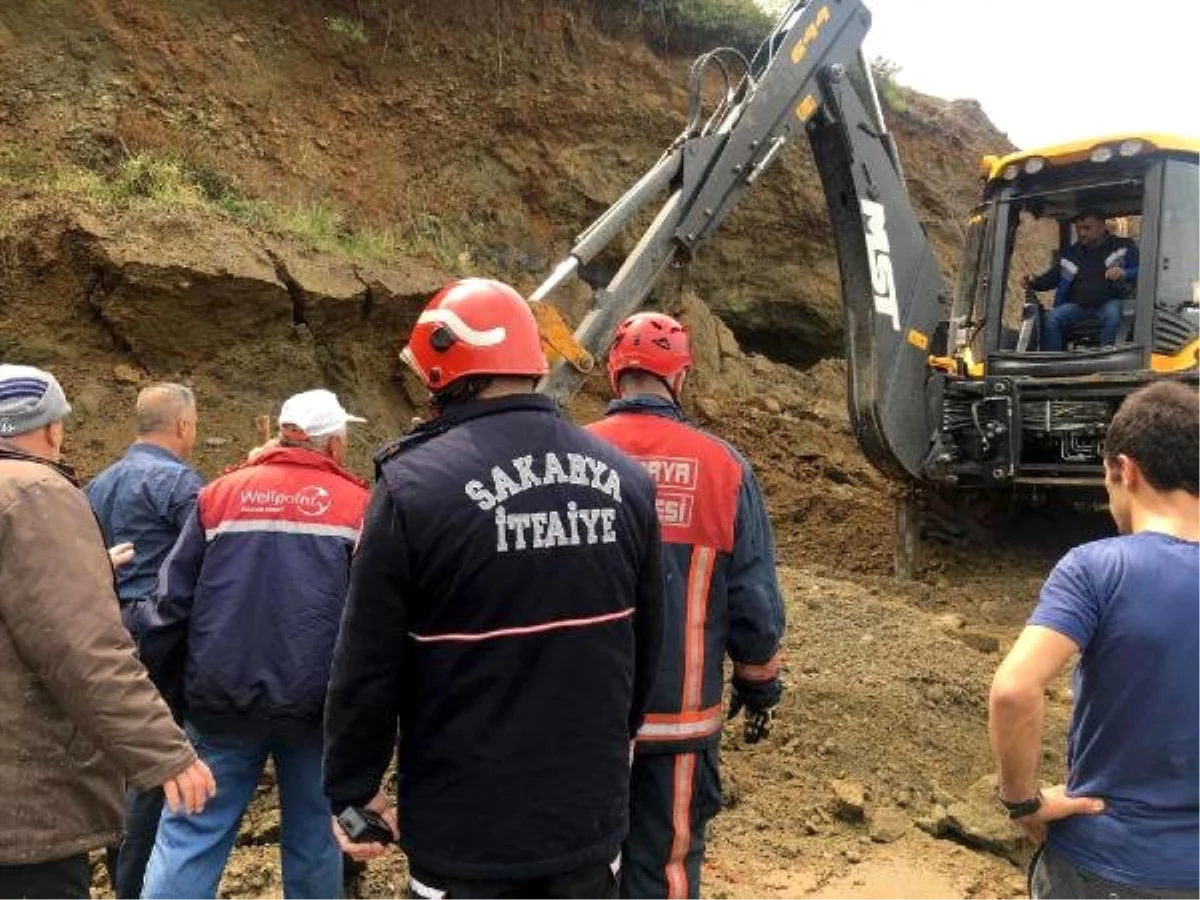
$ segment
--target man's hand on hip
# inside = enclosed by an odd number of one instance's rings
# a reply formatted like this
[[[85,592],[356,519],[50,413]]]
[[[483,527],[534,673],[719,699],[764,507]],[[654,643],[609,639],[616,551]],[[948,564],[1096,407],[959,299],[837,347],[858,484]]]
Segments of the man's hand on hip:
[[[1103,812],[1105,806],[1103,800],[1086,797],[1071,797],[1066,794],[1064,784],[1042,790],[1040,807],[1035,813],[1012,821],[1032,840],[1039,845],[1046,840],[1048,823],[1077,815],[1095,815]]]
[[[197,760],[188,767],[163,784],[166,804],[172,813],[196,814],[202,812],[208,800],[215,796],[217,788],[215,780],[207,765],[201,760]]]

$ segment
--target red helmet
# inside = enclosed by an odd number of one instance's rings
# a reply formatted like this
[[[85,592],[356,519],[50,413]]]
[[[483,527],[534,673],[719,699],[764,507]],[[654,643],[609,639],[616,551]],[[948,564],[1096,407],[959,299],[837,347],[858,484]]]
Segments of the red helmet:
[[[538,327],[528,304],[518,292],[501,282],[480,278],[470,278],[450,283],[437,293],[422,312],[401,355],[401,359],[413,369],[432,392],[440,391],[459,379],[471,375],[545,375],[548,367],[542,349]]]
[[[658,376],[665,380],[673,394],[677,395],[682,375],[693,365],[687,328],[671,317],[655,311],[633,314],[618,326],[608,356],[608,372],[613,391],[619,394],[619,380],[622,373],[631,370],[642,370]]]

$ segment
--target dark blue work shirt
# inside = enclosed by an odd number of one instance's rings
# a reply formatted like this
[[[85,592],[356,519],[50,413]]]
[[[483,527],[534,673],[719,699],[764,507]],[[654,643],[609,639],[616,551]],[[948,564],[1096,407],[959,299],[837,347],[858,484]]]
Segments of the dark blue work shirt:
[[[201,477],[189,466],[166,449],[150,443],[134,443],[121,459],[101,472],[84,490],[99,521],[107,546],[131,541],[135,547],[134,560],[117,569],[118,594],[122,605],[151,597],[155,589],[158,571],[195,506],[197,493],[203,485]]]
[[[1141,887],[1195,891],[1199,883],[1200,831],[1198,816],[1200,781],[1197,658],[1200,648],[1200,550],[1196,543],[1149,531],[1088,543],[1069,552],[1050,574],[1029,624],[1051,628],[1071,639],[1082,651],[1075,679],[1075,706],[1069,739],[1067,794],[1103,798],[1106,810],[1098,815],[1078,815],[1049,824],[1049,843],[1079,868],[1112,881]]]

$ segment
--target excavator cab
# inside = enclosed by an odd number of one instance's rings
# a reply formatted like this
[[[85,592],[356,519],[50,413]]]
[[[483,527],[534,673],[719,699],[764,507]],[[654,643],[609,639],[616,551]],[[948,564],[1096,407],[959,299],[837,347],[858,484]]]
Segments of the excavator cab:
[[[1200,221],[1197,141],[1169,136],[1129,134],[984,159],[982,199],[971,215],[957,288],[946,330],[945,355],[931,358],[943,414],[927,469],[933,481],[989,487],[1000,484],[1100,485],[1104,431],[1124,395],[1153,379],[1168,377],[1195,382],[1200,354]],[[1121,315],[1115,345],[1102,346],[1097,318],[1078,323],[1065,333],[1065,350],[1043,350],[1044,318],[1056,299],[1053,291],[1036,296],[1022,288],[1022,275],[1041,273],[1054,264],[1076,239],[1074,220],[1086,208],[1103,212],[1110,231],[1137,242],[1141,265],[1123,288]]]

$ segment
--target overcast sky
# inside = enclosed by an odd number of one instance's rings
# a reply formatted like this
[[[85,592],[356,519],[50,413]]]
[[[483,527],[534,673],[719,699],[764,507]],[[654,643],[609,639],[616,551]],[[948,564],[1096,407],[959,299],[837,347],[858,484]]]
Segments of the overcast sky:
[[[1197,95],[1200,32],[1184,20],[1191,0],[1139,0],[1135,2],[1046,0],[864,0],[873,17],[864,50],[869,58],[883,56],[901,67],[896,81],[921,92],[946,99],[976,98],[992,122],[1021,149],[1126,131],[1148,130],[1200,137],[1200,99]]]

